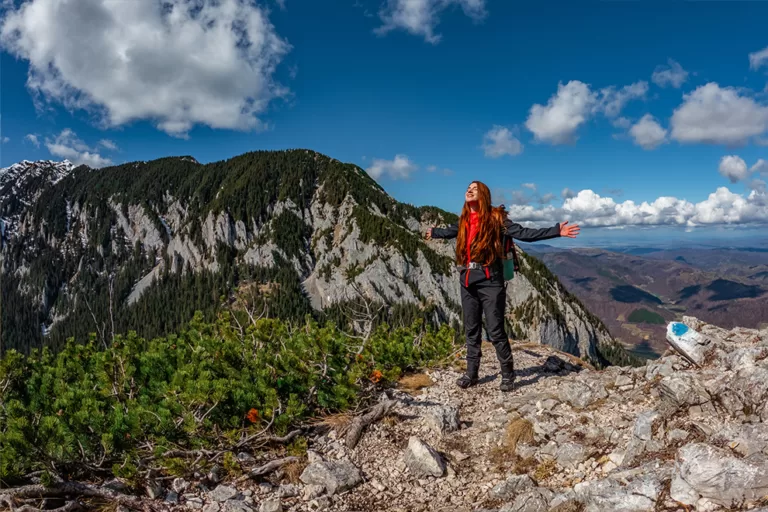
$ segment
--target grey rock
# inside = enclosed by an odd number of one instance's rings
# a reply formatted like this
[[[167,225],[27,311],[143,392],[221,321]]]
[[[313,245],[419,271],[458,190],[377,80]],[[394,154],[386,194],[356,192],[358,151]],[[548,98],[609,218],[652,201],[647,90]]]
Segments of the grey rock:
[[[559,465],[565,468],[575,468],[580,463],[587,459],[589,453],[583,445],[576,443],[565,443],[558,448],[555,457],[558,464]]]
[[[218,484],[222,479],[222,470],[220,466],[214,465],[208,473],[207,476],[207,480],[212,484]]]
[[[427,416],[427,422],[437,433],[443,435],[457,431],[460,427],[459,415],[459,411],[457,407],[449,406],[439,406],[431,409]]]
[[[283,508],[281,503],[279,499],[271,499],[263,502],[259,508],[259,512],[282,512]]]
[[[620,467],[625,468],[633,467],[636,463],[641,455],[646,451],[646,442],[633,436],[629,441],[624,451],[623,457],[620,464]]]
[[[729,447],[735,452],[744,457],[748,457],[757,453],[767,453],[768,447],[768,424],[762,423],[744,424],[729,428],[717,435],[729,442]]]
[[[322,495],[326,488],[322,485],[311,484],[304,487],[302,494],[302,498],[306,501],[312,500]]]
[[[652,475],[648,475],[631,480],[625,485],[612,478],[579,483],[574,488],[577,499],[585,504],[585,512],[619,511],[624,512],[644,512],[654,510],[656,502],[662,490],[661,482]]]
[[[331,503],[330,499],[326,495],[313,500],[309,504],[309,510],[316,511],[320,511],[328,509],[330,507]]]
[[[688,431],[680,429],[673,429],[666,433],[667,438],[670,443],[674,443],[679,441],[683,441],[691,435]]]
[[[232,499],[225,501],[222,505],[223,512],[252,512],[253,509],[245,502],[240,500]]]
[[[160,483],[156,481],[149,481],[145,488],[147,496],[151,499],[158,499],[163,497],[165,493],[164,489]]]
[[[172,490],[167,493],[165,498],[165,502],[170,504],[174,504],[174,505],[179,503],[178,494],[178,493]]]
[[[181,494],[186,491],[189,486],[188,482],[181,478],[175,478],[172,483],[172,488],[177,494]]]
[[[250,454],[243,452],[241,452],[237,454],[237,458],[239,462],[248,464],[252,464],[256,462],[256,459]]]
[[[761,454],[743,459],[737,458],[725,451],[703,443],[692,443],[681,448],[678,452],[677,476],[683,480],[702,497],[724,506],[729,507],[751,500],[757,499],[768,494],[768,460]]]
[[[308,465],[303,472],[300,478],[305,484],[322,485],[329,495],[348,490],[353,488],[362,482],[362,476],[358,468],[352,463],[348,461],[339,461],[337,462],[315,462]]]
[[[675,407],[679,408],[685,406],[699,405],[710,401],[710,397],[703,386],[693,375],[684,373],[663,378],[659,383],[658,387],[662,400]]]
[[[500,499],[506,501],[511,500],[516,494],[528,489],[536,486],[535,482],[527,475],[513,475],[506,480],[496,485],[491,490],[489,495],[493,498]]]
[[[219,504],[215,502],[207,504],[203,508],[203,512],[219,512],[221,508]]]
[[[223,485],[218,485],[214,490],[210,492],[209,497],[213,500],[217,502],[221,503],[234,498],[237,496],[238,492],[234,487]]]
[[[408,447],[405,452],[404,457],[404,461],[408,469],[414,476],[421,477],[430,476],[441,477],[445,474],[446,466],[441,456],[431,447],[419,439],[412,436],[409,440]]]
[[[647,441],[651,440],[655,429],[661,422],[661,414],[657,411],[646,411],[639,414],[635,422],[633,431],[633,435],[639,439]]]
[[[517,496],[512,504],[505,505],[498,512],[547,512],[549,509],[549,504],[555,495],[552,491],[546,488],[534,488],[528,490]]]
[[[599,400],[608,396],[603,385],[598,382],[594,383],[590,383],[592,386],[583,381],[575,380],[564,384],[557,397],[562,401],[567,403],[576,408],[583,408],[588,406]]]
[[[204,504],[203,500],[199,497],[194,495],[184,495],[185,501],[185,505],[190,508],[197,510],[202,509]]]
[[[299,489],[296,485],[290,484],[279,485],[277,492],[277,496],[280,498],[289,498],[294,497],[299,495]]]

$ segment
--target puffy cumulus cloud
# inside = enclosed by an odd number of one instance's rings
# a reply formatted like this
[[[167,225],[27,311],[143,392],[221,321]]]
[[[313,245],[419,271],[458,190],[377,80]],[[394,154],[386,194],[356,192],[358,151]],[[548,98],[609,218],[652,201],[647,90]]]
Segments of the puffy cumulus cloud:
[[[436,172],[440,171],[444,176],[449,176],[454,174],[454,171],[448,168],[445,168],[441,169],[437,166],[433,165],[430,165],[426,167],[427,172],[433,173]]]
[[[276,32],[264,9],[247,0],[135,0],[125,1],[103,0],[29,0],[7,11],[0,27],[0,44],[16,57],[29,61],[28,87],[39,102],[61,103],[70,110],[84,109],[97,115],[104,126],[117,126],[137,120],[152,120],[159,129],[175,136],[184,136],[196,123],[217,128],[245,130],[264,127],[259,117],[272,99],[288,93],[272,79],[275,68],[291,47]]]
[[[476,21],[482,20],[486,15],[485,0],[388,0],[378,14],[383,24],[374,31],[377,35],[384,35],[394,30],[404,30],[413,35],[421,36],[430,44],[438,44],[443,36],[435,32],[441,13],[450,7],[460,7],[466,15]]]
[[[482,147],[486,156],[492,158],[498,158],[504,155],[516,156],[523,152],[523,145],[513,134],[508,128],[496,125],[484,135]]]
[[[393,160],[373,159],[371,166],[365,170],[370,176],[377,180],[385,176],[395,180],[409,178],[419,167],[409,159],[407,155],[397,154]]]
[[[27,134],[24,139],[28,142],[32,143],[34,145],[38,148],[40,147],[40,143],[39,138],[36,134]]]
[[[613,86],[594,91],[589,84],[573,79],[566,84],[559,83],[557,92],[549,99],[547,105],[535,104],[531,107],[525,126],[532,132],[537,141],[558,144],[573,143],[577,138],[576,133],[579,128],[596,114],[603,114],[610,119],[615,126],[627,125],[629,120],[618,116],[629,101],[645,97],[648,90],[648,82],[642,81],[619,88]]]
[[[666,66],[657,66],[652,75],[652,81],[657,85],[664,88],[670,86],[674,88],[679,88],[687,81],[689,73],[677,62],[669,58]]]
[[[758,159],[758,161],[750,168],[750,172],[759,174],[762,176],[768,177],[768,161],[762,159]]]
[[[647,150],[651,150],[656,148],[661,144],[665,142],[667,137],[667,131],[657,122],[653,116],[649,114],[645,114],[639,121],[630,128],[629,133],[632,137],[635,144]]]
[[[608,118],[614,118],[620,114],[624,107],[630,100],[644,98],[648,91],[648,83],[645,81],[640,81],[629,85],[625,86],[620,89],[613,87],[604,88],[600,90],[600,96],[597,107],[597,110],[604,113]]]
[[[759,136],[768,130],[768,107],[760,104],[750,97],[742,95],[735,87],[721,87],[716,83],[710,82],[685,95],[683,103],[674,111],[671,121],[671,138],[683,143],[704,143],[733,145],[746,143],[750,138]]]
[[[750,68],[755,70],[761,67],[761,66],[768,65],[768,47],[767,47],[759,51],[749,54],[748,59],[749,57]]]
[[[718,169],[720,174],[725,177],[728,178],[731,183],[736,183],[748,177],[749,173],[746,162],[740,157],[733,155],[729,155],[721,158]]]
[[[598,95],[590,89],[589,85],[577,80],[573,80],[565,84],[559,83],[557,92],[548,101],[547,105],[534,104],[531,108],[525,125],[534,135],[536,140],[553,144],[562,144],[575,141],[577,129],[589,119],[598,100]]]
[[[561,192],[561,197],[564,199],[568,199],[576,196],[576,192],[566,187]]]
[[[543,226],[549,225],[565,220],[589,227],[602,227],[617,228],[631,226],[674,226],[693,227],[709,225],[745,225],[768,224],[768,196],[764,190],[753,189],[746,197],[732,192],[721,186],[705,200],[695,204],[686,200],[666,196],[658,198],[652,202],[636,203],[630,200],[618,202],[609,197],[603,197],[591,190],[583,190],[574,196],[566,199],[560,207],[549,205],[539,208],[529,204],[513,204],[509,209],[511,218],[519,222]]]
[[[112,161],[108,158],[103,157],[92,149],[81,140],[77,136],[71,129],[65,129],[53,139],[46,139],[45,144],[48,150],[52,155],[66,159],[76,165],[86,165],[92,168],[99,168],[112,165]]]

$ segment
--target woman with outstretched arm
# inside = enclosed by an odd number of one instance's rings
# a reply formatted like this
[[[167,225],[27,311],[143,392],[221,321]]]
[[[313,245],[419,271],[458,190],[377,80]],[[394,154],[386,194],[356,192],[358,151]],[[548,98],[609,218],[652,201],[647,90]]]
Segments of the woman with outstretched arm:
[[[535,229],[526,228],[509,220],[504,206],[492,208],[490,191],[486,185],[478,181],[472,181],[465,194],[465,201],[459,222],[444,229],[432,227],[427,230],[426,239],[456,239],[456,261],[461,280],[461,297],[467,348],[467,371],[456,383],[463,389],[477,384],[481,355],[482,314],[485,315],[487,333],[495,348],[497,357],[501,367],[501,391],[512,391],[514,387],[514,371],[511,347],[505,329],[506,284],[503,271],[504,235],[525,242],[532,242],[560,237],[575,238],[579,232],[579,225],[568,225],[567,221],[549,228]]]

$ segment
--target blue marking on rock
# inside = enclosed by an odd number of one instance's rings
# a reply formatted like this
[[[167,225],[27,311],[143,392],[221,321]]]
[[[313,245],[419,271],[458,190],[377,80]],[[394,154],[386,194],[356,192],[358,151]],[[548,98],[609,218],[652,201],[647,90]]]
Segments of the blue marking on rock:
[[[675,336],[681,336],[685,334],[689,329],[685,324],[677,322],[675,322],[672,326],[672,331]]]

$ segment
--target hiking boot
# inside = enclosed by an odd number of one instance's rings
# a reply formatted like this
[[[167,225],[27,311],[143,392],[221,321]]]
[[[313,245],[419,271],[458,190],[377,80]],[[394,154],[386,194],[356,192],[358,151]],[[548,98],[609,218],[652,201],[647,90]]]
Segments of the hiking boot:
[[[456,382],[456,383],[460,388],[465,389],[476,385],[478,381],[477,377],[472,378],[465,374],[460,377]]]
[[[514,380],[512,379],[502,379],[500,386],[500,390],[503,392],[510,392],[514,390]]]

